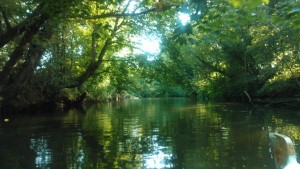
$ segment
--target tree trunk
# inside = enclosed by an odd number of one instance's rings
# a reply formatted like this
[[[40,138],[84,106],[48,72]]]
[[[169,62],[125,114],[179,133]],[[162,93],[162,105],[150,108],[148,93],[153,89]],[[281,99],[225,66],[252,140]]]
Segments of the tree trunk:
[[[19,44],[12,53],[8,61],[5,65],[3,69],[0,73],[0,78],[1,76],[0,82],[0,86],[5,85],[10,76],[12,71],[16,65],[17,63],[22,57],[24,53],[28,47],[30,43],[34,37],[38,32],[41,26],[45,23],[46,19],[47,18],[41,17],[43,19],[33,25],[31,25],[25,33]]]
[[[14,100],[15,98],[18,94],[21,88],[28,83],[31,79],[34,73],[36,66],[42,55],[44,50],[41,47],[34,44],[32,44],[28,53],[28,58],[23,67],[24,67],[20,72],[19,74],[13,83],[9,85],[6,89],[5,98],[7,100]]]
[[[76,81],[76,85],[71,87],[81,87],[84,82],[98,69],[101,64],[103,60],[103,58],[110,45],[111,41],[111,38],[108,38],[105,43],[99,55],[98,56],[98,60],[95,62],[90,63],[90,64],[86,70],[82,75],[78,77]]]

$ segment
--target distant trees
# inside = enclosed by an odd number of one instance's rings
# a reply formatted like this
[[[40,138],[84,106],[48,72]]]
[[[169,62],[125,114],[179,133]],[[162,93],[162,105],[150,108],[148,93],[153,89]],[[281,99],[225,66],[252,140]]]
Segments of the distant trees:
[[[170,67],[172,65],[177,65],[169,72],[177,72],[171,78],[175,83],[178,78],[182,82],[186,81],[190,89],[194,89],[196,92],[205,97],[219,99],[238,99],[243,98],[247,99],[244,90],[254,97],[268,97],[293,96],[299,94],[300,90],[299,81],[299,53],[298,49],[299,43],[297,39],[299,39],[299,10],[297,1],[273,1],[269,3],[252,6],[247,3],[244,4],[239,1],[232,1],[234,6],[226,1],[215,1],[207,3],[206,12],[199,20],[192,20],[190,24],[182,28],[183,31],[179,36],[176,32],[169,34],[164,43],[168,44],[165,51],[161,54],[162,62]]]

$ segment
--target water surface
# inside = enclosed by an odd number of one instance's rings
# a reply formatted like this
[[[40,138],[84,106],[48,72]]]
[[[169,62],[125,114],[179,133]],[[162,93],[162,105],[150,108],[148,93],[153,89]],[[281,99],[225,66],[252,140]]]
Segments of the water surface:
[[[300,112],[295,110],[275,109],[260,107],[253,108],[248,105],[232,104],[203,103],[183,98],[173,98],[171,99],[133,99],[87,107],[83,110],[72,110],[62,113],[55,112],[51,113],[39,112],[32,115],[27,114],[1,118],[0,127],[0,169],[11,169],[44,168],[63,169],[68,168],[72,169],[107,168],[125,169],[152,168],[203,169],[240,169],[244,168],[253,169],[275,169],[269,150],[268,132],[278,132],[289,136],[295,141],[296,151],[300,153],[298,146],[300,142],[299,132],[300,128]]]

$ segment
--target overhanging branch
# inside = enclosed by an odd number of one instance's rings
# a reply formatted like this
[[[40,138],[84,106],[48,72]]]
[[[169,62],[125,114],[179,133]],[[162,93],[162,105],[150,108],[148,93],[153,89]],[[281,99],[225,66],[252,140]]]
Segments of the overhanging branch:
[[[158,12],[158,10],[155,6],[155,8],[146,9],[146,10],[140,12],[126,13],[124,11],[120,13],[113,12],[109,13],[104,13],[99,15],[87,16],[77,15],[76,17],[84,19],[95,19],[108,18],[112,18],[131,17],[135,17],[148,14],[154,12]],[[173,7],[178,7],[179,5],[180,4],[172,3],[168,3],[168,5],[163,7],[163,8],[159,10],[159,12],[168,10],[169,9]],[[136,8],[135,12],[137,10]],[[167,0],[166,2],[168,2]]]
[[[84,16],[80,15],[76,17],[78,17],[84,19],[93,19],[110,18],[114,18],[119,17],[117,18],[124,17],[134,17],[147,14],[153,12],[157,11],[156,10],[156,8],[151,8],[153,9],[149,9],[141,12],[135,13],[106,13],[99,15],[88,16]]]

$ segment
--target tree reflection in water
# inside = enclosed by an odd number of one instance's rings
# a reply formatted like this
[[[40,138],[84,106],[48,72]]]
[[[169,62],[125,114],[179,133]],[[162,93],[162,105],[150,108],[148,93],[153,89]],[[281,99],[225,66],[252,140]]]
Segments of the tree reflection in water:
[[[33,116],[21,115],[11,118],[9,122],[0,122],[0,168],[75,168],[126,168],[130,169],[141,168],[193,168],[202,169],[249,168],[254,169],[275,168],[270,154],[267,133],[273,131],[289,135],[298,146],[300,142],[299,134],[300,128],[299,116],[293,111],[285,111],[274,109],[257,108],[250,113],[247,106],[235,104],[198,104],[188,99],[180,99],[153,99],[127,100],[123,102],[110,103],[89,107],[85,111],[79,110],[71,110],[63,114],[59,113],[49,114],[40,114]],[[296,147],[296,151],[300,152]]]

